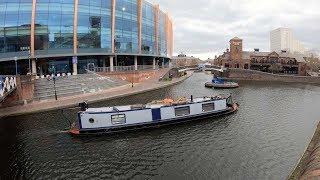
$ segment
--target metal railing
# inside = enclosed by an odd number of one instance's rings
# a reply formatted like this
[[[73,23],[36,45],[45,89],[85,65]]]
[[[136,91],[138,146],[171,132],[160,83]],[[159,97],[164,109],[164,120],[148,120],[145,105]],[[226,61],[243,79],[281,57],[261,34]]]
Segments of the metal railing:
[[[16,77],[14,76],[8,76],[0,75],[0,102],[4,100],[6,96],[7,96],[17,88],[17,86]]]
[[[116,72],[127,72],[134,71],[136,70],[135,66],[114,66],[113,71]],[[145,70],[152,70],[154,69],[153,65],[138,65],[137,68],[138,71]],[[94,70],[96,72],[112,72],[110,67],[95,67]],[[155,66],[155,70],[158,70],[159,68],[159,66]],[[93,70],[91,69],[90,69],[91,71]]]

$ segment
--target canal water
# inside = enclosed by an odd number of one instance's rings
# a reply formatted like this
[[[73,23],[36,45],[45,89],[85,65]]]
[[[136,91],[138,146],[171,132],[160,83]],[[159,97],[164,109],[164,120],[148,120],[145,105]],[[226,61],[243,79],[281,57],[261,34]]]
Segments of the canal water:
[[[197,73],[183,83],[170,88],[91,105],[92,106],[120,105],[150,102],[155,99],[161,99],[166,97],[197,96],[206,96],[231,93],[240,105],[240,109],[237,113],[230,116],[150,130],[99,137],[73,138],[63,132],[68,126],[68,122],[64,117],[62,111],[55,111],[2,119],[0,120],[1,172],[1,179],[11,178],[42,179],[85,179],[89,178],[102,179],[285,179],[295,165],[308,144],[320,118],[320,87],[311,85],[258,82],[241,82],[241,87],[233,90],[214,90],[204,88],[204,83],[210,80],[212,76],[202,73]],[[76,118],[74,110],[64,110],[65,117],[71,119]]]

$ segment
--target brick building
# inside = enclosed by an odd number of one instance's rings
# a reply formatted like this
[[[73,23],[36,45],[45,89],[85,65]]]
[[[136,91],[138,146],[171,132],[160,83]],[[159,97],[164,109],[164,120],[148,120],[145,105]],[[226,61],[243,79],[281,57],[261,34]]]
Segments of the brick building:
[[[230,40],[230,49],[227,49],[222,55],[218,56],[215,60],[215,64],[221,66],[228,68],[236,68],[256,70],[273,73],[301,75],[304,76],[306,75],[306,64],[305,59],[302,55],[290,53],[285,51],[277,52],[260,52],[259,49],[255,49],[252,51],[243,51],[243,40],[237,37]]]

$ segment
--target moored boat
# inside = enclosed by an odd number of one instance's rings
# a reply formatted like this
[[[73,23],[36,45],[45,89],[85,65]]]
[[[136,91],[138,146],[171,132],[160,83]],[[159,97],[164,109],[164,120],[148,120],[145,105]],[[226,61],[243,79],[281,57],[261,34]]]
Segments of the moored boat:
[[[213,82],[209,82],[205,83],[205,87],[210,88],[216,88],[225,89],[238,88],[239,86],[239,84],[235,82],[228,82],[221,78],[215,77],[214,77],[212,81]]]
[[[238,104],[233,102],[231,95],[226,97],[222,96],[195,98],[191,97],[190,99],[185,98],[181,98],[177,100],[170,99],[166,99],[159,101],[155,101],[145,105],[133,105],[98,108],[88,108],[87,103],[80,103],[81,110],[78,114],[78,120],[71,128],[68,133],[75,136],[84,135],[93,135],[106,134],[139,129],[156,127],[173,124],[181,123],[189,121],[193,121],[205,118],[226,115],[238,111]]]

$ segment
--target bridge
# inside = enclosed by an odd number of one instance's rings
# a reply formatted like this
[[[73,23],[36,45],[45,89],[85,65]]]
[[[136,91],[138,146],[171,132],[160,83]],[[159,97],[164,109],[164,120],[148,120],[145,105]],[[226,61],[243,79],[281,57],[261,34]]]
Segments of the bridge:
[[[4,75],[0,75],[0,102],[4,101],[6,97],[16,90],[17,86],[17,84],[16,77],[14,76]]]

